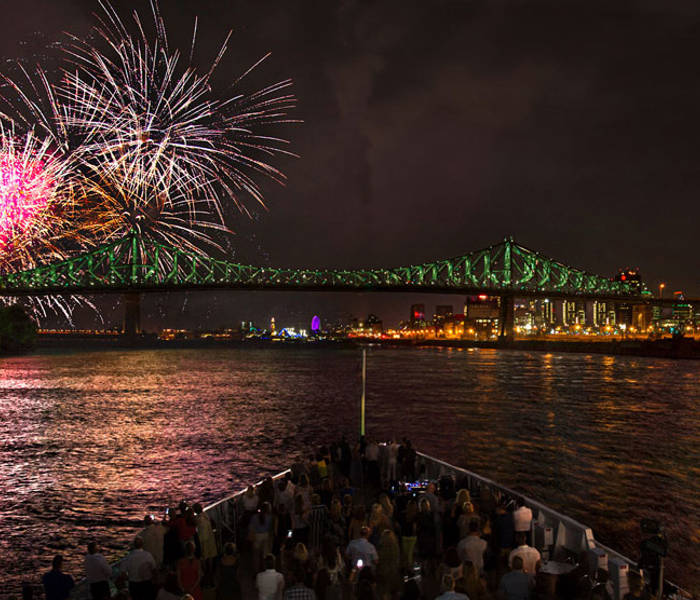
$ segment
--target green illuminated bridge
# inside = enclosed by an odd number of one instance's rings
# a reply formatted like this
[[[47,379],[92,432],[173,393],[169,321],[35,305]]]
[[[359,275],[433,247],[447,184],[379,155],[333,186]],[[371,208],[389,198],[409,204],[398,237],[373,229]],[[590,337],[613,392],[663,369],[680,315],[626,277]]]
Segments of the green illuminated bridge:
[[[527,297],[576,297],[609,299],[640,298],[640,292],[626,283],[573,268],[529,249],[510,239],[489,247],[452,258],[403,267],[345,270],[271,268],[224,261],[158,244],[146,244],[134,234],[76,257],[25,271],[0,275],[0,296],[180,291],[209,289],[246,290],[344,291],[368,292],[375,291],[455,293]]]

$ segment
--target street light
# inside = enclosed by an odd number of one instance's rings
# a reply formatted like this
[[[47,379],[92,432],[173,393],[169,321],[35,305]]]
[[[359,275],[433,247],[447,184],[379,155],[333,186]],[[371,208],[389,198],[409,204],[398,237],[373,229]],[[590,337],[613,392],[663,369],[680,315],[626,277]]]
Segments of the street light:
[[[659,286],[659,298],[662,298],[663,296],[663,290],[665,287],[665,283],[660,283]]]

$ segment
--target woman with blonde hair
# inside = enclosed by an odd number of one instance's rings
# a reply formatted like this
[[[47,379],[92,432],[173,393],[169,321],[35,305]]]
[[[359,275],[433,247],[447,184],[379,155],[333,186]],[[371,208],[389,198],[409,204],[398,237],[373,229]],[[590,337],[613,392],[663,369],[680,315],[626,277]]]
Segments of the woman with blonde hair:
[[[471,502],[467,502],[462,505],[462,512],[457,521],[457,525],[459,529],[460,539],[466,538],[469,533],[469,526],[472,520],[477,520],[480,524],[480,518],[473,505]]]
[[[376,503],[372,505],[370,515],[368,519],[368,525],[371,531],[369,541],[376,546],[378,545],[382,532],[386,529],[392,529],[393,527],[391,521],[386,515],[380,503]]]
[[[382,493],[379,497],[379,503],[387,519],[393,519],[394,510],[394,506],[392,502],[386,493]]]
[[[461,507],[467,502],[471,502],[470,491],[465,488],[461,488],[457,493],[455,502],[455,506]]]

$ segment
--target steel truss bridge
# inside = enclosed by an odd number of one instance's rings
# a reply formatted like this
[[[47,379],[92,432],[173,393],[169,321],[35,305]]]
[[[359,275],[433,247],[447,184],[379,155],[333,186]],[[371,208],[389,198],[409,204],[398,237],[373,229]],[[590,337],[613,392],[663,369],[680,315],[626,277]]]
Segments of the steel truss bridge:
[[[123,238],[71,258],[21,272],[0,275],[0,296],[23,296],[120,293],[125,295],[124,333],[132,336],[140,331],[140,294],[146,292],[205,290],[247,290],[440,293],[483,294],[500,297],[500,331],[504,338],[513,337],[514,297],[580,298],[642,303],[650,301],[640,290],[627,283],[582,271],[529,249],[508,238],[497,244],[453,258],[396,268],[340,269],[299,269],[256,266],[222,260],[156,243],[147,243],[133,232]]]
[[[0,275],[0,295],[9,296],[151,292],[227,289],[240,290],[393,292],[485,294],[500,296],[603,299],[614,300],[641,299],[641,292],[628,284],[573,268],[525,247],[508,238],[497,244],[453,258],[403,267],[358,269],[297,269],[256,266],[221,260],[155,243],[146,243],[133,233],[121,239],[74,257],[29,270]]]

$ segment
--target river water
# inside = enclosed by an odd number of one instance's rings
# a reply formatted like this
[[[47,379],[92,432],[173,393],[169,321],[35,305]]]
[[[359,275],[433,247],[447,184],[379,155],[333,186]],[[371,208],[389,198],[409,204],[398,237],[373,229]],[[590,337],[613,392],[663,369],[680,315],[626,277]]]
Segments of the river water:
[[[83,548],[89,539],[99,539],[111,559],[122,553],[143,515],[183,499],[213,501],[266,474],[286,468],[294,455],[337,436],[357,431],[360,384],[360,351],[348,349],[270,347],[235,349],[149,350],[45,353],[0,359],[0,596],[16,595],[21,581],[36,581],[57,551],[67,558],[67,571],[80,576]],[[700,366],[699,362],[575,354],[551,354],[472,349],[404,348],[373,348],[368,353],[367,431],[378,438],[408,435],[419,449],[512,486],[591,526],[599,539],[631,556],[637,556],[640,518],[658,518],[665,524],[670,542],[669,578],[696,592],[700,592]]]

